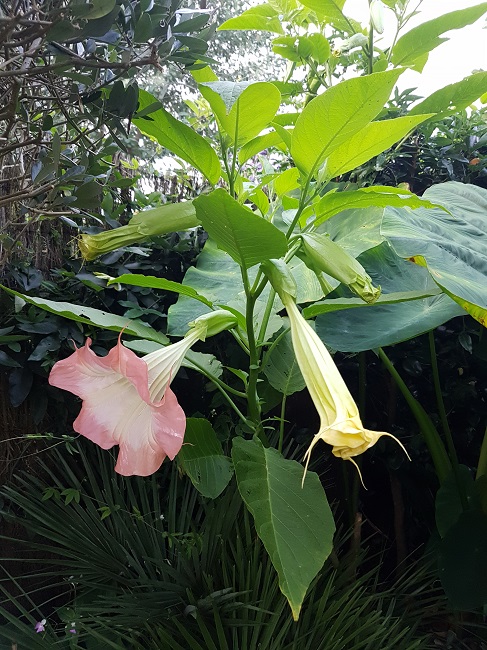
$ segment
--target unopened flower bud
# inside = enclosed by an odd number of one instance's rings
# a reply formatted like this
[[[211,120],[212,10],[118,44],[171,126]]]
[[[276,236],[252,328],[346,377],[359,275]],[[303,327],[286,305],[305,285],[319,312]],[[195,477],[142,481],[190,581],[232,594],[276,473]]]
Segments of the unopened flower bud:
[[[317,233],[301,234],[302,242],[307,261],[314,270],[324,272],[346,285],[355,293],[367,303],[375,303],[381,292],[380,287],[374,287],[371,279],[362,265],[339,245],[328,236]]]

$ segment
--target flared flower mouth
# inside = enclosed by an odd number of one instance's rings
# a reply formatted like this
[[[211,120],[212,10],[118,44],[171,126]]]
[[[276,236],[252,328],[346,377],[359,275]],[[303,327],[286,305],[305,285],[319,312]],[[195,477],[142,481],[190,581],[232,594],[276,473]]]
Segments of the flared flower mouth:
[[[314,404],[320,416],[320,429],[313,439],[305,455],[305,474],[307,470],[313,448],[320,439],[332,446],[332,453],[336,456],[350,461],[359,469],[353,458],[361,454],[371,447],[383,436],[392,437],[403,449],[407,453],[402,443],[390,433],[366,429],[361,422],[358,408],[332,358],[326,347],[314,330],[301,314],[294,300],[289,294],[283,293],[281,297],[286,308],[290,321],[292,338],[296,359]]]
[[[174,394],[168,386],[171,372],[177,372],[174,361],[166,352],[168,363],[159,369],[159,374],[154,373],[154,368],[158,368],[157,360],[152,356],[152,378],[150,364],[122,345],[120,338],[117,344],[105,357],[99,357],[92,351],[90,339],[69,357],[56,363],[49,376],[49,384],[69,391],[83,399],[81,411],[73,424],[74,430],[97,444],[105,450],[119,444],[119,452],[115,471],[125,476],[133,475],[146,476],[156,471],[167,456],[172,460],[181,449],[187,420]],[[168,349],[162,348],[161,353]]]
[[[125,476],[133,475],[146,476],[153,473],[160,467],[166,456],[173,460],[181,448],[186,426],[186,417],[169,385],[177,373],[186,354],[194,343],[234,326],[237,319],[227,311],[217,310],[197,319],[183,339],[171,345],[163,346],[142,358],[121,344],[121,333],[117,345],[104,357],[99,357],[91,348],[91,338],[67,358],[57,362],[52,368],[49,378],[49,384],[73,393],[83,400],[81,411],[73,424],[74,430],[97,444],[105,450],[119,444],[119,451],[115,471]]]

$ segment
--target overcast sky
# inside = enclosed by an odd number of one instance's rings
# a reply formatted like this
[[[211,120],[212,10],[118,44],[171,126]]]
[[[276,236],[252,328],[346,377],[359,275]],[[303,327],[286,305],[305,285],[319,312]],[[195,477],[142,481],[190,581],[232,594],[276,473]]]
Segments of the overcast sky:
[[[405,72],[400,79],[400,88],[417,87],[420,95],[426,96],[438,89],[450,83],[461,80],[475,69],[487,70],[487,23],[484,16],[474,24],[459,30],[455,30],[448,33],[450,40],[436,48],[431,54],[422,74],[410,71]],[[412,19],[407,29],[415,25],[437,17],[440,13],[444,14],[453,11],[480,4],[479,0],[423,0],[419,15]],[[365,24],[368,20],[368,0],[347,0],[344,8],[344,12]],[[395,19],[391,11],[386,11],[392,29]],[[415,2],[410,2],[413,7]]]
[[[431,53],[427,64],[421,74],[413,71],[405,71],[399,80],[399,89],[418,87],[417,95],[427,96],[436,90],[448,84],[459,81],[476,70],[482,69],[487,71],[487,26],[486,17],[482,17],[475,23],[460,30],[454,30],[447,34],[450,40],[442,44]],[[412,18],[406,29],[437,17],[442,14],[480,4],[482,0],[423,0],[418,16]],[[368,22],[368,0],[346,0],[343,12],[359,21],[365,26]],[[389,44],[395,29],[395,18],[391,11],[386,8],[386,27],[385,36],[389,33],[389,41],[384,41],[378,45],[385,48]],[[262,4],[263,0],[247,0],[249,4],[254,5]],[[418,0],[411,0],[410,4],[413,9],[416,5]]]

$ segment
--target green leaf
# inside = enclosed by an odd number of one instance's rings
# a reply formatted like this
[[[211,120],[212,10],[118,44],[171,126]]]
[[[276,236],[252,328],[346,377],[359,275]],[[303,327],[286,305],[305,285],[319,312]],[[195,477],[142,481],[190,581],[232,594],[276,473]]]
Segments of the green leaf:
[[[276,345],[272,347],[271,352],[267,355],[263,371],[271,385],[282,394],[287,396],[304,389],[306,385],[296,360],[293,347],[290,333],[288,332],[280,337]]]
[[[250,83],[246,82],[208,82],[198,85],[201,93],[209,103],[223,130],[229,137],[232,142],[236,142],[238,146],[245,144],[260,133],[273,119],[279,107],[281,98],[280,92],[274,84],[267,82]]]
[[[117,0],[90,0],[88,5],[90,8],[88,13],[84,14],[83,18],[90,20],[98,19],[103,17],[110,13],[114,8]]]
[[[143,13],[138,20],[135,28],[134,35],[133,39],[135,43],[143,43],[148,41],[152,37],[153,33],[153,26],[151,16],[147,13]]]
[[[169,291],[184,295],[199,301],[212,308],[212,303],[196,291],[191,287],[183,285],[180,283],[142,274],[125,274],[107,281],[108,286],[116,284],[126,284],[134,286],[147,287]]]
[[[240,268],[229,255],[217,248],[216,243],[210,239],[205,244],[203,250],[198,257],[196,266],[189,267],[183,279],[183,285],[204,294],[214,305],[226,305],[237,298],[240,293],[244,291]],[[210,311],[207,306],[184,295],[180,295],[177,302],[169,307],[168,314],[168,333],[178,336],[186,333],[188,323],[192,321],[199,316]]]
[[[273,190],[279,197],[299,187],[299,171],[296,167],[292,167],[287,169],[280,173],[277,177],[273,179]]]
[[[256,137],[246,143],[239,151],[238,156],[239,163],[242,164],[265,149],[276,147],[284,151],[285,147],[281,135],[275,131],[270,132]]]
[[[469,106],[480,97],[484,93],[487,86],[487,72],[478,72],[458,82],[446,86],[438,90],[418,104],[417,104],[409,111],[409,115],[432,113],[437,114],[428,121],[437,121],[453,112],[459,111]]]
[[[479,511],[470,511],[462,513],[457,521],[447,532],[440,545],[438,553],[438,561],[440,580],[450,601],[454,608],[464,610],[472,610],[487,605],[487,572],[485,568],[485,560],[487,556],[487,515]]]
[[[369,123],[340,146],[332,151],[327,160],[326,169],[329,178],[333,178],[356,168],[386,150],[409,133],[419,124],[430,118],[432,114],[425,115],[406,116],[393,119]]]
[[[163,345],[168,343],[167,337],[163,334],[155,330],[151,327],[137,320],[132,320],[96,309],[64,302],[57,302],[41,298],[32,297],[12,290],[0,285],[0,287],[10,294],[18,297],[27,303],[32,304],[44,310],[75,321],[96,326],[104,329],[121,332],[123,329],[127,334],[154,341]]]
[[[220,162],[215,152],[208,142],[191,128],[178,120],[165,110],[161,105],[159,109],[142,118],[135,116],[132,121],[142,133],[153,138],[162,146],[166,148],[196,168],[214,185],[219,179],[221,174]],[[157,101],[155,97],[146,91],[139,90],[139,107],[140,111]]]
[[[463,511],[462,502],[460,496],[455,472],[452,471],[441,484],[436,496],[435,503],[435,516],[437,528],[440,535],[443,538],[451,527],[456,523]],[[475,484],[474,479],[468,467],[459,464],[459,477],[462,488],[469,501],[474,498],[475,490]]]
[[[409,191],[401,188],[394,188],[386,186],[371,186],[373,187],[363,188],[359,190],[338,192],[334,190],[325,194],[315,207],[316,220],[312,224],[317,227],[335,215],[347,209],[364,209],[372,206],[383,207],[389,206],[402,207],[407,207],[414,209],[421,207],[437,207],[429,201],[423,199]]]
[[[220,495],[228,484],[233,474],[232,460],[224,455],[221,444],[217,438],[216,434],[211,425],[205,418],[188,418],[186,422],[186,430],[184,438],[184,443],[177,457],[178,464],[189,477],[194,486],[203,496],[214,499]]]
[[[239,16],[231,18],[218,27],[218,31],[227,30],[248,30],[267,31],[281,34],[284,33],[278,13],[268,4],[263,4],[252,8],[245,11]]]
[[[317,227],[317,232],[328,233],[331,238],[342,246],[350,254],[356,258],[364,252],[379,245],[384,239],[380,231],[384,209],[373,206],[365,209],[348,209],[336,215]]]
[[[233,199],[224,189],[218,189],[207,195],[202,195],[194,201],[197,216],[208,233],[217,243],[219,247],[227,252],[235,262],[244,267],[249,268],[265,260],[284,256],[287,251],[287,241],[285,235],[270,223],[259,217]]]
[[[345,0],[300,0],[301,4],[313,10],[321,21],[327,21],[339,27],[343,27],[347,25],[347,21],[342,12]]]
[[[439,36],[453,29],[459,29],[473,23],[487,12],[487,2],[475,6],[440,15],[436,18],[421,24],[400,37],[393,48],[391,60],[394,65],[411,67],[420,73],[423,69],[430,52],[448,39]]]
[[[326,91],[311,101],[304,109],[298,118],[292,135],[291,154],[297,167],[308,176],[313,175],[324,160],[335,150],[366,126],[381,110],[388,99],[401,71],[391,70],[344,81]]]
[[[381,230],[398,255],[427,267],[434,281],[455,301],[482,324],[487,326],[487,233],[485,225],[485,215],[487,211],[487,190],[471,185],[464,185],[454,181],[430,187],[424,194],[424,198],[444,206],[450,211],[451,215],[438,209],[428,209],[420,208],[413,212],[407,209],[386,208],[384,215]]]
[[[328,59],[330,55],[330,45],[327,39],[320,33],[312,33],[307,38],[311,44],[312,49],[311,52],[311,56],[317,63],[321,65],[325,63]]]
[[[374,304],[368,305],[356,298],[339,298],[332,300],[326,300],[304,310],[307,318],[321,312],[316,321],[316,331],[330,347],[337,350],[357,352],[393,344],[412,338],[437,327],[450,319],[463,313],[462,309],[446,295],[438,293],[434,283],[425,269],[406,261],[395,255],[385,241],[383,244],[360,255],[358,259],[370,275],[375,283],[381,286],[382,294]]]
[[[303,467],[295,461],[284,459],[274,448],[265,449],[258,439],[250,440],[234,438],[232,453],[239,491],[247,507],[253,515],[257,532],[265,547],[278,574],[280,588],[290,604],[294,620],[298,619],[302,603],[309,585],[331,552],[335,527],[332,514],[327,501],[325,493],[317,475],[309,471],[302,486]]]

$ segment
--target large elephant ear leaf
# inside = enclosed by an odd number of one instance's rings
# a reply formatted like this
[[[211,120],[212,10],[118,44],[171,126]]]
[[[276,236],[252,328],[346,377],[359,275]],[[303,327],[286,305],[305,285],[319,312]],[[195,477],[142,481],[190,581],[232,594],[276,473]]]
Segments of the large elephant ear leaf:
[[[454,182],[450,182],[427,189],[423,197],[447,208],[451,214],[446,213],[438,209],[426,209],[420,208],[413,212],[407,209],[389,208],[385,210],[381,227],[381,233],[389,242],[399,256],[413,261],[427,267],[432,277],[445,293],[482,324],[487,326],[487,191],[481,188]]]

